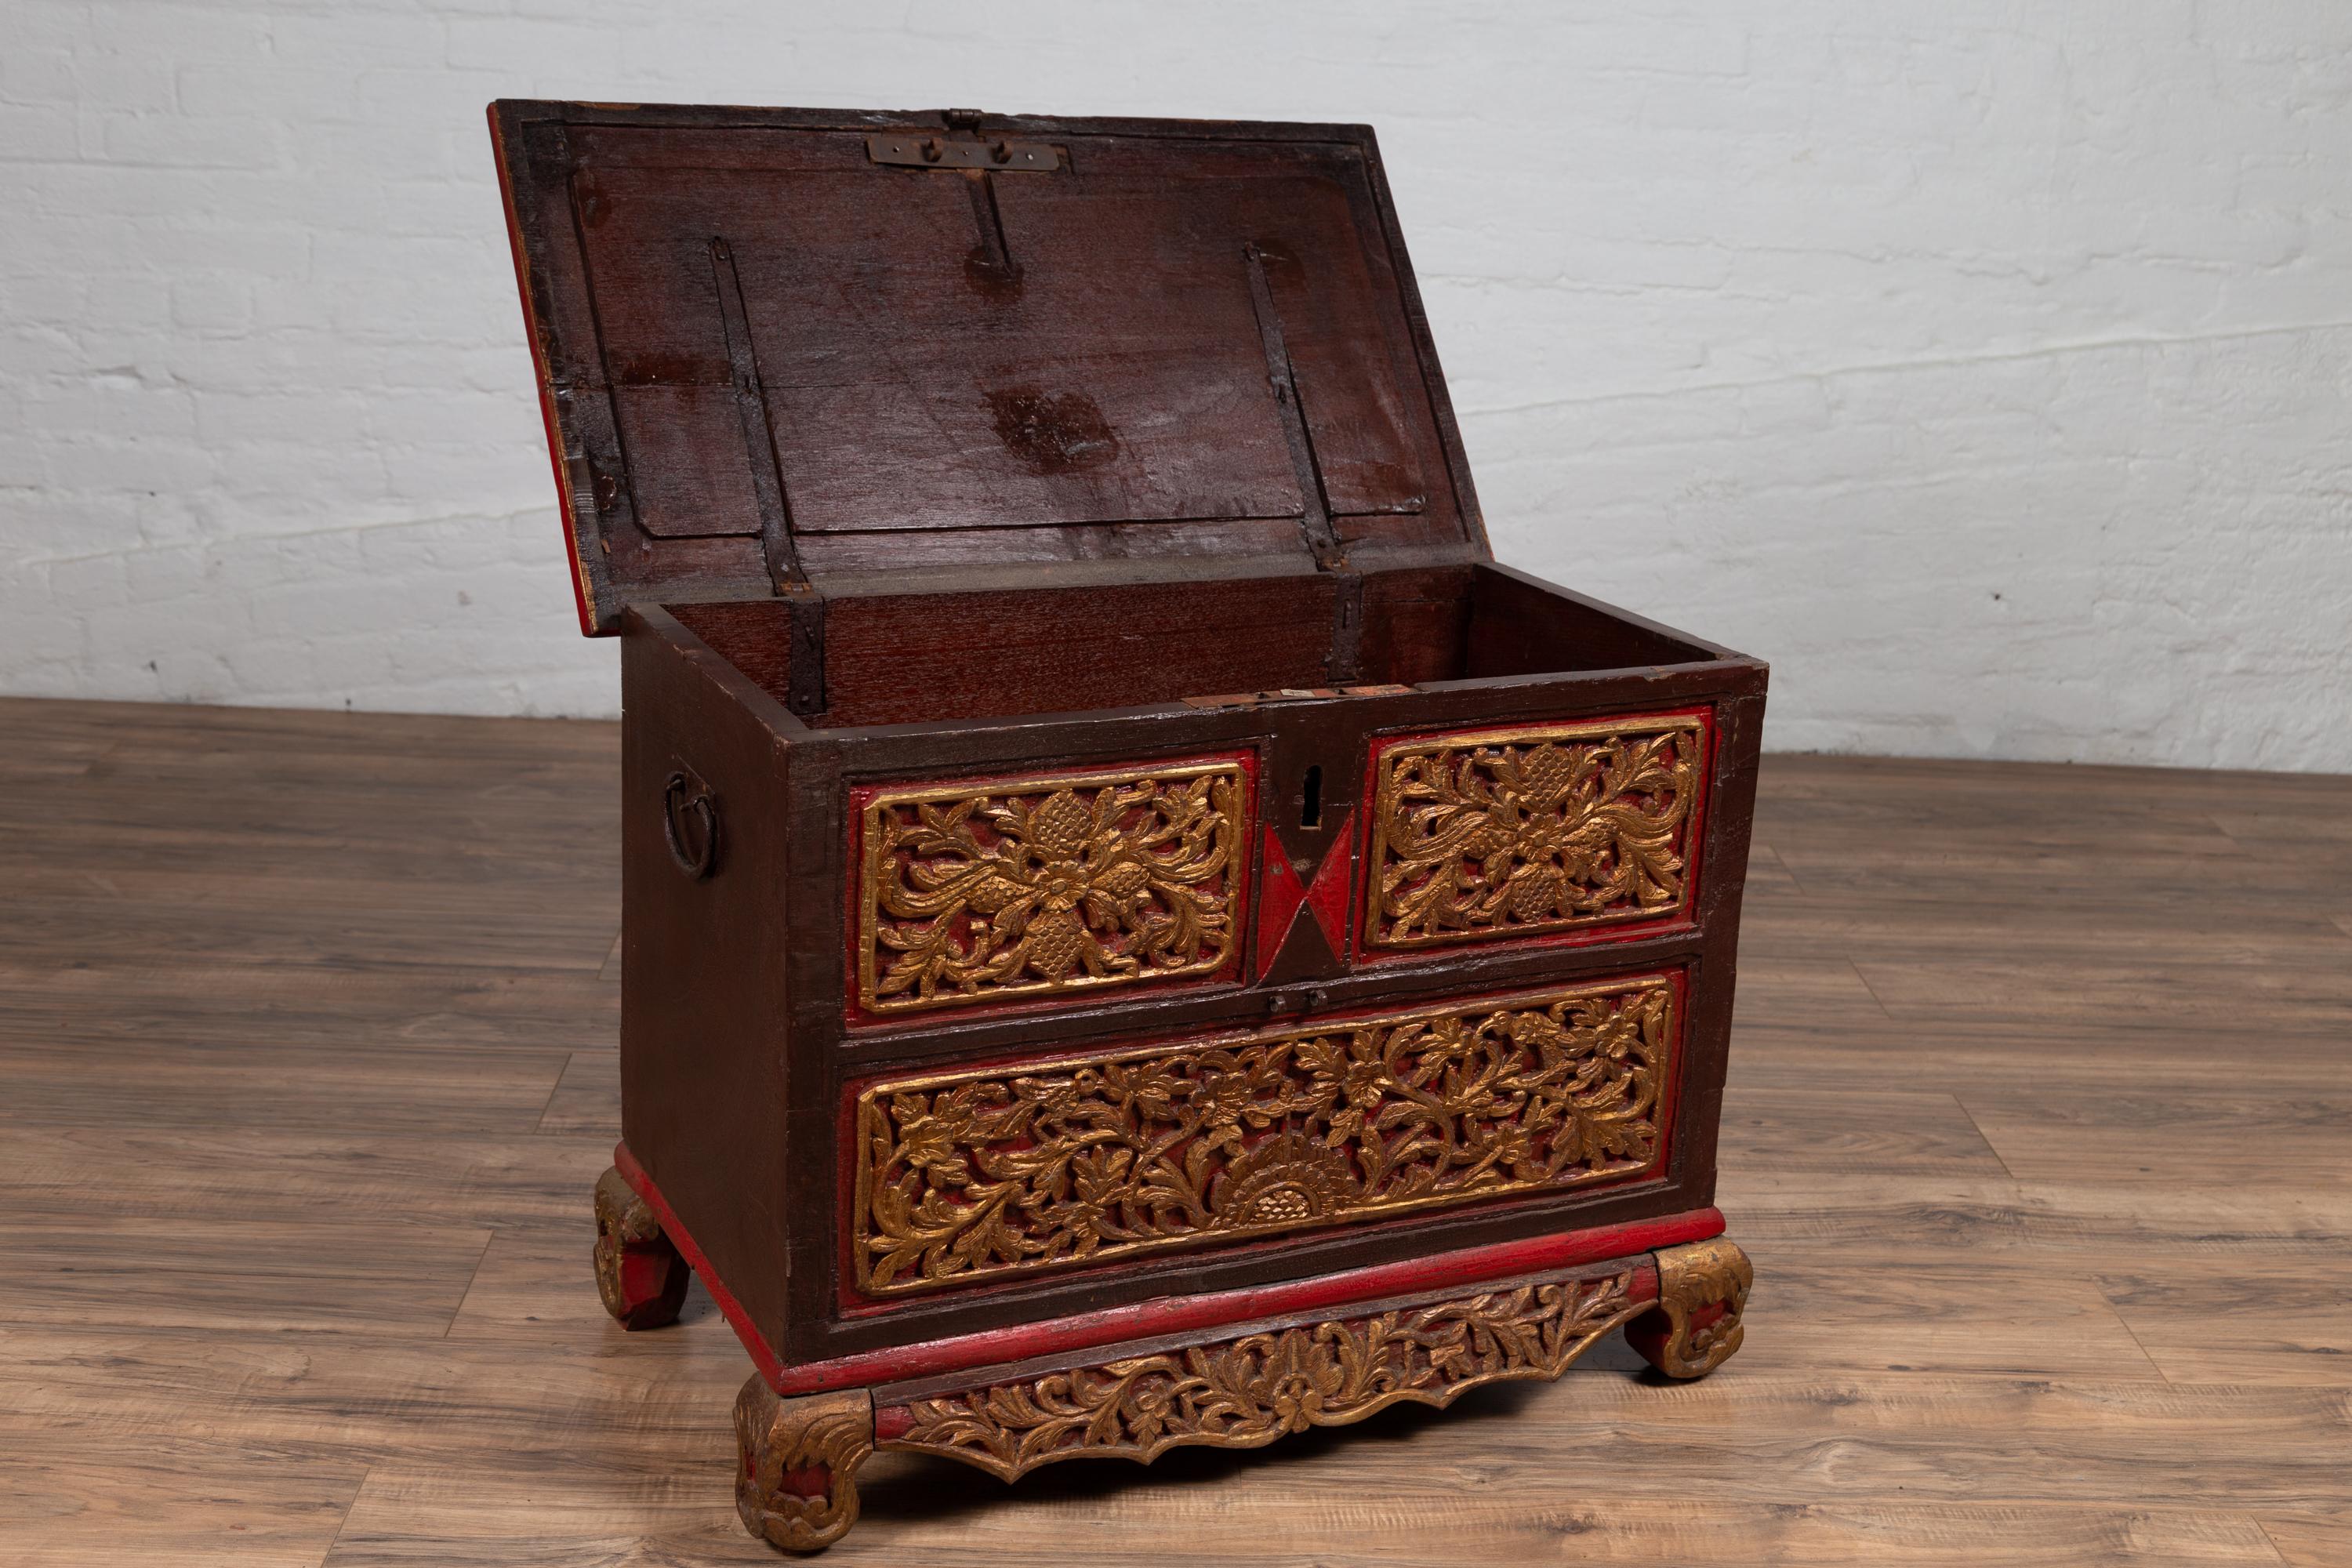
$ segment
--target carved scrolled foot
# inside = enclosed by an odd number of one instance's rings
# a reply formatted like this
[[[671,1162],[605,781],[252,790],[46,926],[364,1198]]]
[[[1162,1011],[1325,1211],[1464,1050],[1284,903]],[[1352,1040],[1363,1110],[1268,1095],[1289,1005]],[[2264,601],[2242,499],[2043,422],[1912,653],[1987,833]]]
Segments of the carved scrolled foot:
[[[740,1458],[736,1493],[739,1512],[749,1532],[787,1552],[819,1552],[840,1539],[859,1517],[855,1472],[874,1449],[874,1417],[869,1394],[861,1389],[789,1398],[780,1397],[755,1373],[739,1393],[734,1410]]]
[[[690,1277],[690,1268],[661,1227],[650,1206],[632,1189],[617,1169],[608,1169],[594,1188],[594,1208],[598,1235],[593,1256],[599,1291],[607,1311],[628,1331],[667,1326],[678,1317]]]
[[[1718,1238],[1662,1249],[1655,1254],[1660,1292],[1656,1307],[1627,1325],[1627,1342],[1652,1364],[1670,1377],[1693,1380],[1712,1372],[1738,1349],[1744,1335],[1742,1317],[1754,1276],[1750,1263],[1738,1247],[1726,1238]]]

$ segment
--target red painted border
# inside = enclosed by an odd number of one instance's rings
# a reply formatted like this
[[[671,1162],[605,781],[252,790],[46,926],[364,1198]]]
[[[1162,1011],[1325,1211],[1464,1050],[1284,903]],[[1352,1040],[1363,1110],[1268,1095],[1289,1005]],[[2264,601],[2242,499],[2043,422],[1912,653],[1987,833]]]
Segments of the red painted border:
[[[1321,930],[1331,953],[1345,964],[1351,937],[1348,928],[1353,890],[1357,845],[1353,807],[1343,816],[1332,842],[1306,892],[1304,900]]]
[[[1262,757],[1255,747],[1235,750],[1112,762],[1064,769],[1030,768],[1022,773],[995,773],[944,778],[897,777],[855,783],[848,788],[845,826],[847,857],[845,862],[845,1022],[857,1031],[931,1025],[952,1019],[1029,1015],[1134,994],[1116,987],[1071,995],[1031,996],[901,1011],[869,1012],[861,1005],[859,952],[865,809],[874,796],[888,791],[914,787],[1005,789],[1039,778],[1103,775],[1226,762],[1239,763],[1244,778],[1246,798],[1234,870],[1235,941],[1233,955],[1218,970],[1146,987],[1143,995],[1160,996],[1247,983],[1250,939],[1257,908],[1258,846],[1254,837],[1259,825]]]
[[[679,1220],[647,1172],[644,1170],[623,1142],[614,1146],[614,1163],[626,1183],[652,1208],[666,1236],[688,1263],[726,1318],[763,1377],[773,1386],[780,1386],[783,1364]]]
[[[618,1145],[614,1159],[624,1177],[648,1205],[727,1318],[766,1381],[779,1394],[791,1395],[907,1380],[1158,1335],[1232,1326],[1295,1311],[1311,1310],[1605,1261],[1719,1236],[1725,1227],[1722,1213],[1710,1206],[1651,1220],[1479,1247],[1279,1284],[1173,1297],[786,1367],[757,1331],[625,1145]]]
[[[1265,828],[1259,883],[1259,931],[1255,979],[1262,984],[1278,958],[1303,907],[1317,923],[1331,953],[1344,964],[1348,941],[1347,910],[1352,895],[1356,842],[1353,808],[1341,818],[1309,881],[1301,882],[1270,823]]]
[[[1720,1213],[1711,1207],[1662,1219],[1475,1248],[1267,1287],[1166,1298],[1032,1324],[969,1334],[790,1369],[773,1384],[782,1394],[908,1379],[1166,1333],[1220,1328],[1291,1311],[1342,1305],[1427,1289],[1448,1288],[1628,1256],[1721,1235],[1724,1226]]]
[[[1551,947],[1587,947],[1696,929],[1704,871],[1706,814],[1711,806],[1719,742],[1719,715],[1714,703],[1643,710],[1616,714],[1569,714],[1458,728],[1376,733],[1369,738],[1363,791],[1366,819],[1356,838],[1362,868],[1362,892],[1352,900],[1348,919],[1346,958],[1351,968],[1361,969],[1465,956],[1485,952]],[[1692,716],[1701,721],[1702,750],[1699,789],[1691,812],[1685,873],[1686,895],[1682,910],[1667,915],[1633,918],[1517,936],[1496,934],[1469,937],[1411,948],[1375,947],[1366,940],[1381,870],[1370,852],[1377,824],[1378,764],[1383,752],[1417,740],[1445,740],[1543,726]]]
[[[1271,825],[1265,825],[1260,852],[1256,943],[1253,980],[1262,983],[1278,957],[1299,910],[1308,898],[1308,884],[1301,881]]]

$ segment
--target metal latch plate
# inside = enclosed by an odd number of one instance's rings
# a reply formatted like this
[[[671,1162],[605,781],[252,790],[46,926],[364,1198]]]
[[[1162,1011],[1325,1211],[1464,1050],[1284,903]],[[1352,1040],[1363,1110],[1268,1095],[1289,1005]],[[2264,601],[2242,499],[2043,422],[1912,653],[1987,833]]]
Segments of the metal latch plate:
[[[877,163],[940,169],[1053,172],[1065,165],[1066,150],[1055,144],[996,138],[968,140],[929,133],[878,133],[866,138],[869,159]]]

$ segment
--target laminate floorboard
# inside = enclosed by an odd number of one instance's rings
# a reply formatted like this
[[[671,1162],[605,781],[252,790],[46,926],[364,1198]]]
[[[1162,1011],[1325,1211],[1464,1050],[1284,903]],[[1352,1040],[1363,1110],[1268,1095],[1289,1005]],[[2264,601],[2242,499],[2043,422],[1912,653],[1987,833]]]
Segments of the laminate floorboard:
[[[1554,1385],[1513,1384],[1243,1455],[1178,1450],[1151,1467],[1059,1465],[1010,1488],[948,1462],[887,1453],[864,1472],[865,1520],[825,1560],[839,1564],[2078,1564],[2352,1565],[2352,779],[1874,759],[1768,757],[1761,778],[1718,1199],[1759,1274],[1742,1353],[1703,1384],[1661,1386],[1613,1342]],[[588,1276],[588,1192],[617,1134],[617,731],[607,724],[0,700],[0,1244],[15,1266],[0,1330],[0,1558],[26,1568],[142,1562],[274,1568],[773,1563],[733,1519],[728,1403],[748,1363],[698,1286],[674,1330],[629,1337],[604,1317]]]

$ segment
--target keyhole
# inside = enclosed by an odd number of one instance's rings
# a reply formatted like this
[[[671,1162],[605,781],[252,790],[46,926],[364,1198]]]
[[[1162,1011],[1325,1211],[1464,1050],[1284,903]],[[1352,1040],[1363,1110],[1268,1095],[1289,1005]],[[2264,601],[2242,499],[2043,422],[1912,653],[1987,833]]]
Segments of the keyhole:
[[[1319,765],[1311,765],[1305,773],[1302,790],[1300,825],[1302,828],[1312,829],[1320,827],[1322,810],[1321,789],[1321,770]]]

